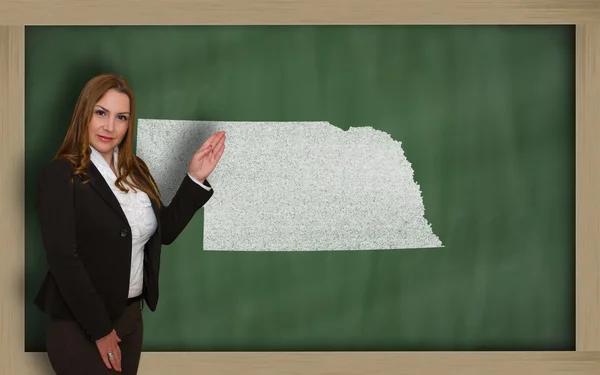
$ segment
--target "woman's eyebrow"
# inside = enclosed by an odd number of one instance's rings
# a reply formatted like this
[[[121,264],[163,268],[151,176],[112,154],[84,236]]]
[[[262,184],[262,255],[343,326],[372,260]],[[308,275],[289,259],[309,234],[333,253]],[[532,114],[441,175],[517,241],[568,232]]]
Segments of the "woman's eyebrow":
[[[105,111],[109,113],[111,112],[107,109],[99,105],[96,105],[96,106],[101,108]],[[122,113],[118,113],[121,114],[130,114],[130,112],[120,112]]]

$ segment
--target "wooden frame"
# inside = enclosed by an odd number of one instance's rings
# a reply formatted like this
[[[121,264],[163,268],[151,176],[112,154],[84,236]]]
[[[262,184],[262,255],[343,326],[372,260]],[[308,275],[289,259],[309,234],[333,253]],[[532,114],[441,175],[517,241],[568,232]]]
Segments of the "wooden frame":
[[[295,1],[265,0],[258,2],[239,0],[160,0],[128,2],[113,0],[92,3],[73,0],[29,0],[4,2],[0,1],[0,169],[1,173],[0,200],[3,211],[0,217],[0,231],[2,238],[0,269],[0,374],[52,374],[45,353],[25,353],[24,348],[24,252],[25,247],[24,198],[24,25],[125,24],[129,25],[194,24],[372,24],[576,24],[576,290],[576,350],[571,352],[471,352],[271,353],[166,353],[144,352],[139,374],[286,374],[291,373],[336,374],[493,374],[536,375],[560,373],[575,375],[598,374],[600,370],[600,200],[600,40],[600,6],[596,0],[308,0]]]

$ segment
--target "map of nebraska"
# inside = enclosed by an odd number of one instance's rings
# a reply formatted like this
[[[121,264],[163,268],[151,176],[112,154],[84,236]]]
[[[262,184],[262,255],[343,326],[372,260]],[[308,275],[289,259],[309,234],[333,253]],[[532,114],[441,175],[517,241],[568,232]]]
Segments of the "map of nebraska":
[[[225,251],[314,251],[403,249],[444,247],[425,217],[425,209],[419,185],[413,180],[414,172],[402,149],[401,144],[385,132],[369,127],[353,127],[346,131],[326,122],[234,122],[139,119],[136,153],[147,163],[161,190],[164,204],[169,204],[187,170],[191,156],[213,132],[223,130],[227,136],[226,149],[218,165],[208,179],[216,192],[204,208],[203,249]]]

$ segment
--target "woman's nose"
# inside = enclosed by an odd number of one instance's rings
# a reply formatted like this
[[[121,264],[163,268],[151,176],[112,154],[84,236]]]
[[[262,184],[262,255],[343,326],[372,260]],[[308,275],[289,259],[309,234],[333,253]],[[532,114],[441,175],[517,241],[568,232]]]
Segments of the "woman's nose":
[[[108,131],[112,131],[114,128],[114,119],[109,118],[106,122],[104,128]]]

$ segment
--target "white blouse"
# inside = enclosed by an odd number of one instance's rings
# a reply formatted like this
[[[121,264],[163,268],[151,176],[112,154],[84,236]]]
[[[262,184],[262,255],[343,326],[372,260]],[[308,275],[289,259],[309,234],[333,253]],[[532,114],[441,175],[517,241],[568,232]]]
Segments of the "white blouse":
[[[117,177],[104,158],[94,147],[90,145],[92,151],[91,156],[91,160],[102,175],[119,202],[125,214],[131,229],[132,241],[132,246],[130,280],[128,299],[141,295],[143,286],[143,271],[144,249],[146,243],[157,228],[157,221],[152,208],[150,199],[147,194],[142,191],[135,191],[132,189],[128,192],[121,191],[115,184]],[[118,156],[118,147],[115,147],[113,157],[115,170],[118,170],[117,166]],[[188,176],[195,182],[207,190],[212,189],[195,180],[188,172]]]

